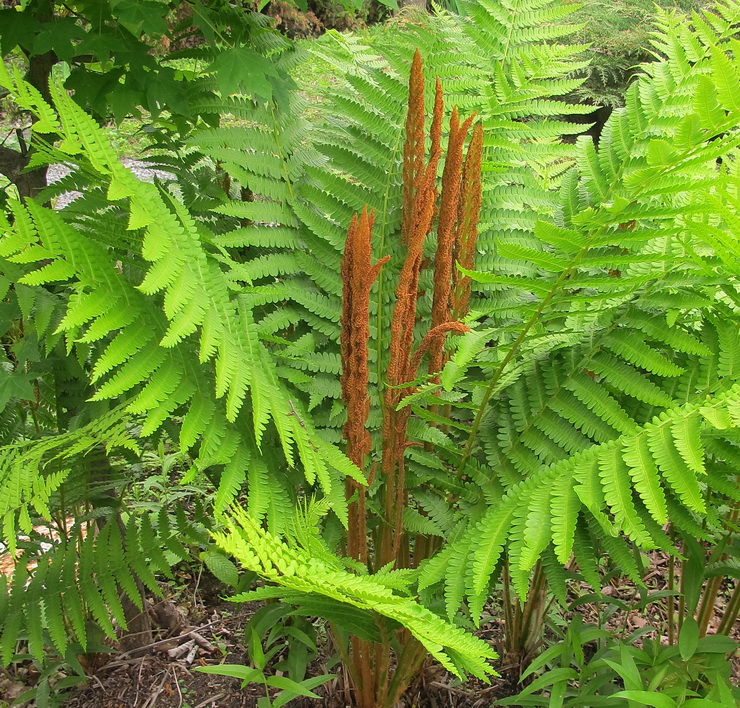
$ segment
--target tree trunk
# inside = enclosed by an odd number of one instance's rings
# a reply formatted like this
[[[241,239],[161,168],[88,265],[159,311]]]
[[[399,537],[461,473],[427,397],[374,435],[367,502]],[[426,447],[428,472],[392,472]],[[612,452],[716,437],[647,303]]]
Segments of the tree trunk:
[[[35,197],[47,186],[46,177],[46,169],[42,167],[28,172],[23,172],[29,162],[32,151],[24,139],[21,131],[17,131],[20,145],[20,151],[16,151],[0,146],[0,173],[7,177],[16,187],[21,198]],[[33,55],[26,53],[29,63],[29,69],[26,79],[38,90],[45,101],[51,105],[51,97],[49,83],[53,67],[57,62],[59,57],[51,50],[43,54]],[[39,22],[52,22],[54,18],[54,6],[52,0],[38,0],[34,5],[28,8]]]

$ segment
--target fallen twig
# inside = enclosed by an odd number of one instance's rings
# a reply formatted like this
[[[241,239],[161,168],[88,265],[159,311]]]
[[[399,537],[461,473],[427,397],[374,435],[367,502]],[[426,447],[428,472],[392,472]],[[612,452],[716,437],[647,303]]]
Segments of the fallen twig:
[[[213,705],[219,700],[227,696],[227,693],[223,692],[206,699],[194,707],[197,708],[204,708],[209,705]]]
[[[130,650],[120,655],[118,659],[103,666],[100,670],[113,668],[126,665],[133,663],[141,657],[131,655],[143,653],[147,650],[157,648],[181,639],[183,640],[205,629],[224,621],[223,619],[219,619],[202,626],[188,630],[175,637],[168,638],[156,641],[141,647]]]

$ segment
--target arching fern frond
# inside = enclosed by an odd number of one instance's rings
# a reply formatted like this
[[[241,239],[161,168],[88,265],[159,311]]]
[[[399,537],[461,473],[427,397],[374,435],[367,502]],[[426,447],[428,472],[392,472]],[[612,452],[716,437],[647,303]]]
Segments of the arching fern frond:
[[[444,667],[459,676],[469,673],[484,680],[493,672],[488,662],[496,656],[485,643],[442,619],[407,596],[395,592],[373,575],[354,575],[344,570],[334,562],[328,564],[300,547],[292,546],[265,531],[244,512],[234,509],[226,519],[227,531],[214,533],[215,541],[223,550],[237,558],[243,566],[285,589],[276,594],[282,598],[285,592],[296,591],[303,597],[314,593],[350,606],[375,613],[405,626]]]
[[[520,550],[516,558],[519,571],[528,571],[548,546],[552,546],[560,563],[567,563],[573,551],[579,515],[594,518],[608,536],[623,533],[645,549],[661,546],[664,541],[654,535],[667,516],[666,496],[676,500],[691,512],[701,513],[705,510],[704,490],[711,482],[704,473],[690,467],[681,456],[678,448],[685,448],[697,434],[711,438],[737,424],[730,414],[740,401],[740,387],[736,386],[710,403],[678,406],[630,432],[538,470],[510,488],[499,502],[491,505],[479,523],[472,526],[459,543],[472,543],[466,566],[471,576],[469,599],[474,603],[487,593],[489,579],[507,542],[519,544]],[[697,451],[694,458],[704,464],[709,458]],[[682,517],[670,515],[676,525],[682,526]]]

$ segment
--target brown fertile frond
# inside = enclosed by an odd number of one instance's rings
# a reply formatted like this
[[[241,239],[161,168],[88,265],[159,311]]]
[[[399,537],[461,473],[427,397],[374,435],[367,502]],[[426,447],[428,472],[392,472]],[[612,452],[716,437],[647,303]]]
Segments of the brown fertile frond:
[[[414,327],[416,319],[419,274],[421,269],[424,242],[432,227],[437,203],[437,169],[441,153],[441,129],[443,110],[443,100],[441,84],[437,78],[434,110],[430,132],[431,148],[429,161],[415,182],[406,237],[407,251],[396,291],[396,302],[392,314],[389,358],[384,403],[382,469],[384,481],[386,524],[381,535],[379,558],[381,566],[397,558],[402,531],[401,514],[404,503],[404,453],[409,412],[407,408],[397,411],[396,407],[403,393],[403,385],[416,378],[411,366]],[[411,179],[411,170],[404,170],[404,179]],[[405,197],[411,193],[407,184],[403,186]],[[409,102],[409,111],[418,109]],[[406,123],[416,126],[415,121]]]
[[[347,454],[358,467],[363,468],[364,460],[370,449],[370,437],[366,429],[366,422],[370,404],[368,393],[368,354],[370,290],[381,266],[389,259],[388,255],[373,266],[371,262],[371,238],[374,221],[374,212],[368,214],[366,206],[360,217],[354,216],[349,228],[341,270],[343,286],[343,300],[341,320],[341,348],[342,370],[341,381],[343,401],[347,407],[347,421],[344,428],[344,436],[347,443]]]
[[[374,212],[368,214],[366,205],[360,217],[355,214],[349,227],[341,269],[343,295],[340,336],[342,371],[341,379],[342,397],[347,409],[347,419],[343,431],[347,447],[347,456],[364,472],[365,460],[371,449],[371,439],[366,427],[370,406],[368,391],[368,355],[370,291],[382,264],[389,260],[388,255],[372,266],[371,261],[371,240],[374,221]],[[357,499],[350,505],[347,553],[361,562],[367,561],[367,542],[365,502],[365,488],[349,478],[346,483],[346,494],[348,499],[357,493]]]
[[[402,239],[404,244],[408,243],[412,222],[414,201],[422,173],[424,160],[424,118],[425,114],[424,97],[424,82],[421,56],[417,48],[412,63],[409,82],[409,92],[408,111],[406,121],[406,139],[404,144],[403,167],[403,200],[402,223]]]
[[[430,164],[434,163],[435,169],[441,153],[441,139],[443,111],[443,92],[441,82],[437,75],[435,87],[435,99],[430,132],[430,140],[431,144],[430,151]]]
[[[475,254],[478,235],[478,226],[481,204],[481,168],[483,141],[483,125],[479,121],[474,127],[463,169],[461,183],[462,194],[459,203],[455,242],[456,246],[455,258],[463,268],[470,270],[474,269]],[[470,300],[470,279],[453,269],[454,285],[452,313],[454,318],[461,318],[467,314]]]
[[[408,237],[406,258],[402,267],[396,292],[396,300],[391,321],[391,338],[387,379],[389,386],[394,387],[409,381],[409,365],[413,342],[413,335],[418,295],[418,283],[421,266],[424,240],[431,230],[435,213],[437,197],[436,180],[437,167],[440,154],[438,141],[425,169],[414,198],[411,223]],[[398,391],[389,388],[385,390],[389,406],[393,407],[397,401],[392,400],[399,395]],[[441,121],[435,116],[442,113],[442,95],[438,92],[433,123]]]
[[[457,321],[450,321],[438,325],[430,330],[422,340],[412,359],[411,368],[416,372],[423,357],[428,351],[431,351],[438,346],[442,347],[446,336],[449,332],[455,332],[459,334],[464,334],[471,331],[469,326]]]
[[[453,254],[455,247],[455,228],[458,215],[463,161],[463,147],[474,115],[469,117],[460,127],[457,107],[454,107],[450,123],[450,130],[442,182],[442,186],[437,233],[437,247],[435,255],[433,304],[432,309],[432,328],[451,320],[451,296],[453,272]],[[443,365],[443,348],[444,342],[442,338],[435,342],[431,351],[429,366],[429,373],[439,371]]]

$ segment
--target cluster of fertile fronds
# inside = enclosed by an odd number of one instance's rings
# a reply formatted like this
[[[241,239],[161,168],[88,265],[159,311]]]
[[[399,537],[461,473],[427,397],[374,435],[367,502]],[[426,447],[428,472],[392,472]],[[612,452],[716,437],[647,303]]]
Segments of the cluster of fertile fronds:
[[[442,182],[441,203],[437,209],[437,169],[442,153],[441,141],[443,105],[441,84],[437,78],[430,134],[430,158],[425,162],[425,141],[424,79],[420,54],[417,49],[411,66],[404,152],[403,208],[401,234],[406,250],[396,289],[396,300],[393,310],[383,414],[381,463],[385,516],[378,557],[380,568],[393,560],[398,563],[406,492],[404,460],[410,408],[398,406],[408,388],[417,377],[420,360],[428,352],[431,372],[438,372],[442,367],[445,335],[449,332],[465,333],[469,328],[458,321],[451,321],[454,254],[461,254],[469,261],[474,250],[480,201],[480,174],[472,175],[473,170],[481,167],[482,127],[478,124],[465,163],[467,171],[463,170],[463,148],[474,115],[460,125],[457,108],[453,110]],[[342,390],[349,417],[344,432],[349,456],[362,470],[365,456],[370,452],[370,437],[365,428],[369,409],[368,384],[368,347],[371,288],[381,265],[370,266],[370,240],[374,219],[365,208],[360,219],[355,215],[349,229],[342,266],[344,289],[342,324]],[[438,211],[438,217],[431,327],[415,351],[414,332],[417,319],[417,304],[424,245]],[[366,548],[355,536],[351,519],[349,550],[353,557],[367,561]],[[364,497],[360,491],[361,520],[356,521],[358,532],[365,529]],[[464,298],[465,284],[456,282]],[[355,493],[355,485],[347,488]]]
[[[407,250],[396,288],[396,300],[391,321],[390,347],[384,405],[382,466],[386,515],[380,559],[381,566],[396,559],[399,549],[401,529],[400,523],[404,497],[404,472],[403,459],[407,438],[406,431],[410,409],[397,410],[405,386],[416,378],[416,371],[411,370],[417,307],[418,291],[424,241],[431,229],[436,207],[436,190],[437,166],[441,155],[442,93],[441,84],[437,78],[430,136],[431,145],[429,161],[424,165],[423,157],[425,120],[423,74],[419,52],[414,55],[410,77],[408,129],[404,153],[404,178],[412,180],[412,188],[404,185],[403,224],[406,230],[403,234]]]
[[[486,174],[480,208],[481,226],[477,244],[467,244],[469,255],[477,251],[477,267],[487,269],[497,260],[496,243],[511,239],[553,209],[554,189],[573,160],[574,146],[554,142],[553,137],[581,131],[582,127],[553,118],[589,109],[552,100],[578,83],[566,77],[580,65],[581,45],[556,46],[548,41],[574,30],[562,21],[573,8],[554,2],[518,2],[514,11],[500,12],[500,1],[470,4],[477,21],[446,15],[430,18],[427,24],[394,36],[392,45],[369,50],[356,38],[344,37],[312,47],[345,79],[326,96],[326,112],[332,119],[317,125],[310,136],[315,152],[307,150],[296,122],[278,121],[273,128],[221,129],[192,136],[192,144],[219,161],[262,199],[219,207],[217,211],[249,219],[248,227],[231,233],[228,245],[247,244],[244,261],[232,266],[234,279],[242,273],[249,299],[261,308],[254,314],[260,336],[276,337],[271,350],[281,359],[279,372],[305,393],[316,426],[330,439],[338,442],[344,419],[338,375],[342,283],[338,276],[347,224],[366,205],[377,214],[373,233],[378,255],[391,255],[391,266],[379,274],[370,305],[369,382],[372,405],[368,423],[370,430],[380,430],[383,389],[389,362],[392,303],[410,226],[411,211],[403,209],[424,161],[424,128],[418,129],[418,110],[408,113],[408,59],[418,47],[425,59],[428,94],[434,91],[434,75],[439,75],[448,104],[469,115],[477,111],[487,136],[483,149]],[[417,302],[418,320],[426,322],[432,310],[432,268],[420,273],[420,292]],[[428,443],[450,426],[441,425],[431,432],[411,419],[414,443]],[[408,451],[410,468],[423,477],[440,471],[422,462],[415,448]],[[477,312],[477,293],[493,291],[492,285],[474,283],[470,307]],[[409,120],[408,137],[414,146],[411,159],[405,158],[404,127]],[[469,280],[463,279],[452,295],[464,302]],[[535,177],[528,163],[532,154],[547,177]],[[307,179],[301,179],[295,156],[300,148]],[[464,304],[447,321],[458,321],[469,309]],[[434,341],[435,358],[443,347],[444,335]],[[265,163],[265,169],[254,177],[245,171]],[[463,252],[454,254],[452,260],[465,264]],[[479,178],[476,166],[465,183]],[[258,157],[248,153],[250,145],[257,145]],[[261,243],[269,244],[255,253],[250,250]],[[420,93],[410,103],[419,105]],[[424,332],[415,332],[416,343]]]
[[[437,169],[441,154],[441,129],[443,106],[441,83],[437,78],[430,134],[430,158],[424,164],[424,82],[420,55],[417,49],[411,68],[406,140],[404,147],[404,175],[402,233],[407,250],[396,290],[396,301],[391,320],[390,347],[384,405],[382,467],[384,488],[386,523],[382,537],[380,563],[398,562],[402,531],[402,517],[406,494],[404,458],[407,442],[407,426],[411,408],[398,406],[407,387],[416,379],[421,356],[429,351],[429,371],[436,374],[442,367],[445,334],[450,331],[465,332],[468,328],[457,321],[451,321],[453,257],[456,252],[472,251],[477,235],[477,210],[465,206],[480,203],[480,174],[467,183],[463,182],[463,146],[474,117],[470,117],[460,126],[457,108],[453,110],[442,180],[441,202],[438,211],[437,239],[434,263],[433,294],[430,329],[414,354],[414,331],[417,318],[417,303],[424,242],[431,229],[437,208]],[[470,169],[479,164],[483,129],[479,124],[467,158]],[[455,235],[466,238],[456,242]]]
[[[422,357],[429,353],[431,371],[438,372],[443,363],[444,336],[450,332],[464,333],[470,329],[458,321],[451,321],[454,254],[473,251],[476,238],[480,185],[479,175],[464,183],[463,148],[474,115],[460,126],[457,109],[453,110],[442,184],[441,204],[438,210],[437,170],[442,152],[441,141],[443,110],[442,87],[437,78],[430,132],[430,158],[425,160],[425,123],[424,80],[420,53],[416,50],[411,68],[404,159],[403,209],[401,235],[406,251],[398,279],[392,319],[383,413],[381,473],[384,518],[375,552],[375,565],[403,567],[409,560],[409,546],[402,549],[403,517],[407,502],[404,458],[408,444],[407,433],[410,407],[398,405],[416,378]],[[355,215],[349,228],[342,265],[343,292],[342,329],[342,395],[347,408],[347,422],[343,428],[349,457],[363,470],[372,441],[366,427],[370,404],[368,392],[368,348],[371,287],[388,256],[371,266],[371,242],[374,214],[369,217],[365,206],[360,217]],[[390,687],[374,685],[373,675],[388,675],[389,644],[381,649],[382,658],[366,643],[353,636],[352,658],[359,705],[369,707],[388,700]],[[438,211],[438,220],[431,327],[416,348],[414,338],[424,245]],[[365,491],[356,484],[347,483],[348,494],[359,498],[350,508],[347,550],[351,557],[368,565]],[[466,160],[468,178],[476,165],[480,168],[483,129],[478,125]],[[409,680],[405,673],[418,662],[418,652],[405,650],[395,671],[397,688]]]

